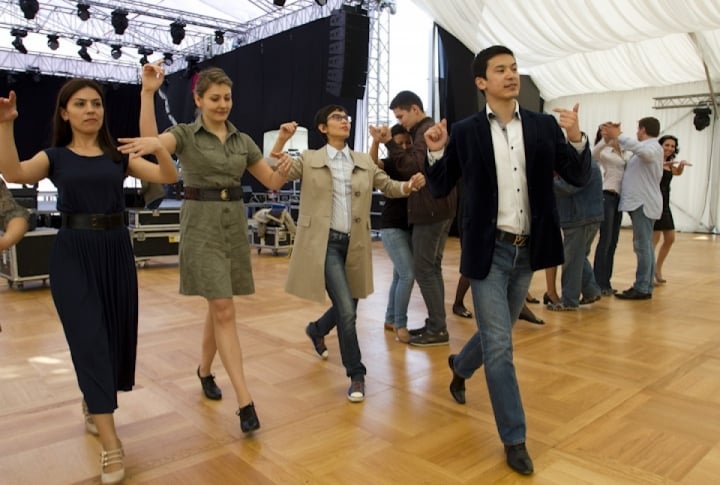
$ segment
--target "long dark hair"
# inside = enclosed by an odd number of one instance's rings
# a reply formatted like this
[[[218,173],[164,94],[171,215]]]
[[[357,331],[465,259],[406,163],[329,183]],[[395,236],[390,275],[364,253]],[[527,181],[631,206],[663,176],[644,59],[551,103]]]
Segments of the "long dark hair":
[[[678,140],[675,136],[671,135],[665,135],[661,137],[660,137],[658,141],[660,145],[663,145],[666,140],[671,139],[675,141],[675,149],[673,153],[665,159],[667,160],[665,161],[673,161],[679,152],[679,147]]]
[[[101,99],[103,108],[105,108],[105,97],[102,87],[94,80],[79,78],[69,79],[63,86],[58,93],[53,120],[52,147],[63,147],[68,145],[72,142],[73,134],[69,121],[65,121],[61,115],[61,110],[67,110],[67,105],[71,97],[78,91],[84,88],[90,88],[97,92]],[[103,116],[102,125],[98,133],[98,143],[104,154],[116,162],[120,162],[123,156],[117,149],[109,130],[107,120],[107,110],[103,109]]]

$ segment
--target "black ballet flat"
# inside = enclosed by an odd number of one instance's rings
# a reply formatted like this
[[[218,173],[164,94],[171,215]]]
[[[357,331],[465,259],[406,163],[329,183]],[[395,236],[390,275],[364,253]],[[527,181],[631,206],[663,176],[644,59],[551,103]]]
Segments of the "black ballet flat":
[[[540,302],[540,300],[534,297],[528,296],[527,296],[525,300],[528,303],[535,304],[539,304]]]
[[[254,431],[260,428],[259,420],[255,411],[254,404],[252,401],[251,403],[241,408],[239,408],[236,414],[240,417],[240,425],[242,432],[246,433]]]

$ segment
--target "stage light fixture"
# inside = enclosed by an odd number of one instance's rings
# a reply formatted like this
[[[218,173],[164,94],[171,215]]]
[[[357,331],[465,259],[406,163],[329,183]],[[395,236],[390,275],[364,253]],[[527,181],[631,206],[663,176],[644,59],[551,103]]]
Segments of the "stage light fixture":
[[[224,43],[224,31],[220,30],[216,30],[214,34],[214,40],[216,44],[221,45]]]
[[[186,69],[184,73],[184,78],[191,79],[195,73],[199,71],[198,65],[200,58],[195,55],[189,55],[185,57],[187,64]]]
[[[143,65],[147,64],[149,61],[147,57],[148,55],[152,55],[154,51],[151,49],[147,47],[141,47],[139,48],[138,49],[138,53],[142,56],[140,60],[140,64]]]
[[[25,47],[22,39],[27,36],[27,31],[23,29],[17,29],[15,28],[11,30],[11,35],[15,37],[11,44],[15,49],[23,54],[27,54],[27,48]]]
[[[86,4],[81,3],[77,3],[77,15],[82,21],[86,21],[90,18],[90,14],[89,10],[90,6]]]
[[[170,52],[166,52],[164,53],[163,54],[163,61],[165,65],[169,65],[168,66],[173,64],[173,54]]]
[[[170,33],[172,38],[172,42],[177,45],[181,43],[185,37],[185,30],[186,24],[180,21],[176,21],[170,24]]]
[[[111,14],[111,23],[117,35],[123,35],[129,24],[127,19],[128,13],[125,9],[114,9]]]
[[[111,49],[111,57],[116,60],[120,59],[122,55],[121,47],[123,47],[119,44],[112,44],[110,45]]]
[[[710,125],[710,115],[712,114],[712,110],[706,106],[704,107],[698,107],[693,110],[694,116],[693,122],[695,127],[697,131],[702,131]]]
[[[50,34],[46,36],[48,37],[47,46],[52,50],[57,50],[59,47],[59,35]]]
[[[34,19],[39,9],[39,5],[38,1],[34,0],[20,0],[19,5],[24,15],[25,19],[30,20]]]
[[[283,7],[285,4],[285,0],[273,0],[274,5],[276,6]]]
[[[325,6],[327,4],[327,0],[315,0],[318,5],[321,6]]]
[[[91,46],[93,42],[89,39],[85,39],[81,38],[76,41],[76,44],[82,47],[78,51],[78,55],[87,62],[92,62],[92,59],[87,50],[87,48]]]

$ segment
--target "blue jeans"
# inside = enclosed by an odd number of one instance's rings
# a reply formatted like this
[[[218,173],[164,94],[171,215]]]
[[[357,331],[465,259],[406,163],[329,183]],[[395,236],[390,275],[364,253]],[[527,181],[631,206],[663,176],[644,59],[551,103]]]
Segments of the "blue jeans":
[[[595,251],[595,255],[593,267],[596,281],[599,286],[602,290],[608,290],[612,289],[610,280],[612,275],[614,262],[614,257],[619,237],[622,219],[622,212],[618,211],[620,195],[605,190],[603,193],[604,215],[604,219],[599,228],[599,238]]]
[[[332,303],[332,307],[325,312],[315,323],[317,337],[325,337],[336,325],[342,362],[346,370],[346,375],[353,380],[364,381],[366,370],[361,361],[361,355],[356,330],[356,311],[358,300],[352,296],[345,269],[345,263],[348,249],[349,237],[331,231],[326,254],[324,273],[327,292]]]
[[[470,284],[478,330],[469,340],[454,360],[454,370],[460,376],[467,379],[484,364],[486,380],[497,427],[502,442],[507,445],[514,445],[525,441],[526,433],[526,423],[513,361],[512,328],[522,309],[532,277],[528,247],[518,248],[509,243],[497,241],[489,274],[484,280],[470,279]]]
[[[591,299],[601,295],[601,291],[595,280],[594,274],[588,258],[592,244],[599,227],[599,222],[576,227],[563,229],[564,263],[562,267],[561,283],[562,287],[562,296],[561,300],[564,305],[570,307],[578,307],[581,293],[587,299]]]
[[[428,318],[426,322],[428,333],[439,333],[446,330],[446,317],[444,295],[444,282],[442,274],[442,258],[452,219],[448,219],[443,221],[426,224],[414,224],[412,235],[412,249],[414,270],[416,279],[428,311]]]
[[[633,247],[637,260],[636,278],[633,287],[637,291],[651,294],[653,290],[653,281],[655,270],[655,259],[653,243],[653,230],[654,220],[649,218],[644,214],[642,205],[629,213],[632,221],[633,233]]]
[[[414,282],[413,258],[412,253],[412,234],[410,230],[397,228],[382,228],[381,233],[382,243],[393,264],[393,277],[389,292],[385,318],[385,322],[394,322],[396,328],[407,328],[407,311]]]

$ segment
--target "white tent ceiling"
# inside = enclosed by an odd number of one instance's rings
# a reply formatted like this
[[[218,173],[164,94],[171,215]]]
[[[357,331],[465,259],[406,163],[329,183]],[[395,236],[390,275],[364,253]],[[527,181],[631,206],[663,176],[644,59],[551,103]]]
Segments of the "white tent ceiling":
[[[495,44],[504,44],[514,51],[522,72],[530,75],[546,100],[575,94],[620,91],[706,80],[704,60],[713,79],[718,80],[720,72],[720,0],[554,0],[550,1],[528,0],[412,0],[440,25],[453,34],[474,52]]]

